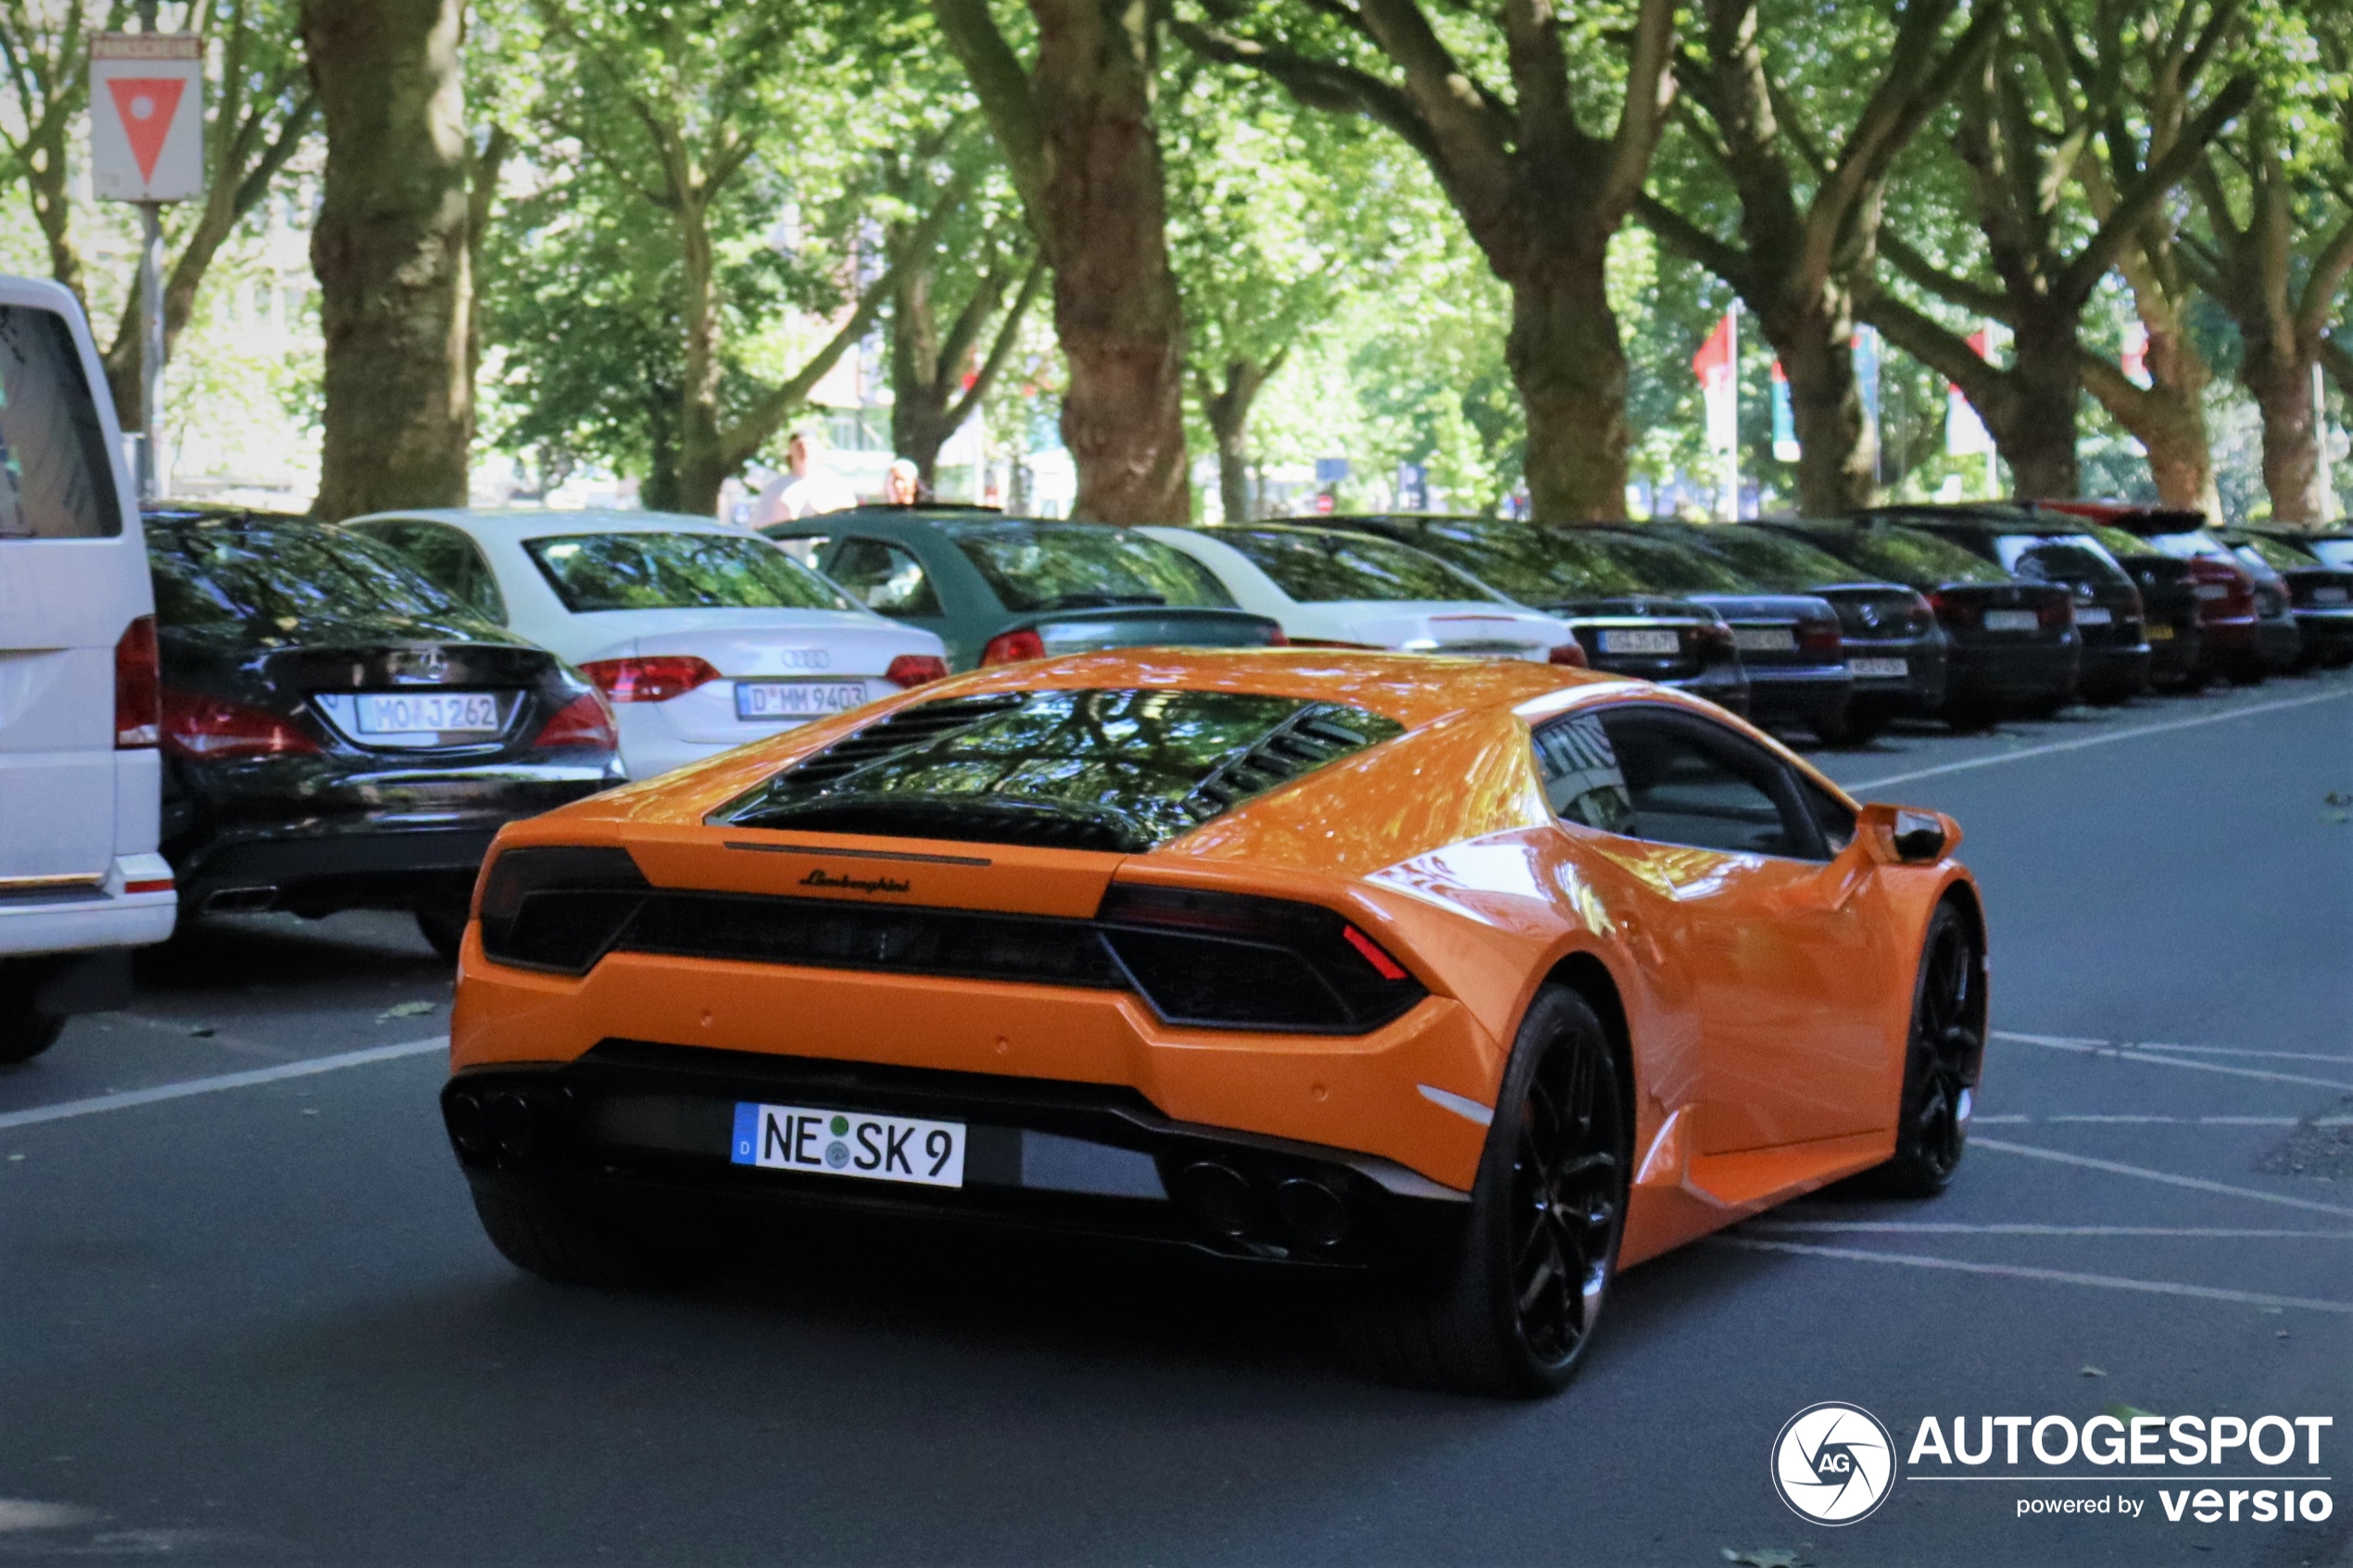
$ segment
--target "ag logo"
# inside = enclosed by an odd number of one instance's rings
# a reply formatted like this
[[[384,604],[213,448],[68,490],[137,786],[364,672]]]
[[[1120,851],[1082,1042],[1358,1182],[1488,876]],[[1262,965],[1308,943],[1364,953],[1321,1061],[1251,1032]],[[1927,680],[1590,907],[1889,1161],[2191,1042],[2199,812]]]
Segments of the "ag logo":
[[[1790,1419],[1774,1441],[1770,1471],[1776,1490],[1789,1507],[1804,1518],[1823,1524],[1843,1526],[1874,1512],[1892,1488],[1895,1471],[1893,1441],[1884,1426],[1869,1412],[1852,1405],[1832,1401],[1812,1405]]]

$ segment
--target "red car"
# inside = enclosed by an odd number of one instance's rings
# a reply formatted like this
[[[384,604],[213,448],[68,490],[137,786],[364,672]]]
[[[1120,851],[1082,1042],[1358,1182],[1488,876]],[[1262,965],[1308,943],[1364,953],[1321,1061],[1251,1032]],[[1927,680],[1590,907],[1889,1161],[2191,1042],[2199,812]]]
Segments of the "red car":
[[[2042,502],[2045,508],[2082,516],[2125,531],[2146,542],[2154,550],[2185,562],[2197,601],[2202,651],[2200,676],[2221,674],[2244,684],[2259,684],[2270,671],[2293,665],[2300,640],[2285,595],[2270,588],[2208,532],[2208,521],[2201,512],[2109,501]]]

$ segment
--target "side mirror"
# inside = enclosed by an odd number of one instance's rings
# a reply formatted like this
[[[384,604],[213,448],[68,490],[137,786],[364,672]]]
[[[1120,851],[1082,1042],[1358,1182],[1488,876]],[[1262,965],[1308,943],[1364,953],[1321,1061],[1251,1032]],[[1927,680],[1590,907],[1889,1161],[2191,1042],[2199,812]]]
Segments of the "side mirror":
[[[1875,802],[1863,808],[1858,817],[1857,834],[1883,863],[1918,865],[1931,864],[1946,857],[1961,839],[1958,824],[1943,813]]]

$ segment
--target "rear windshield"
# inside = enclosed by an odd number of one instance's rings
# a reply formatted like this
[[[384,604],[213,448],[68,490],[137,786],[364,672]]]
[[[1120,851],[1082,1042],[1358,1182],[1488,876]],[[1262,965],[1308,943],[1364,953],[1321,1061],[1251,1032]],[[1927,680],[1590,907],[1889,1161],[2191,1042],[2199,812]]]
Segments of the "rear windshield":
[[[115,537],[121,533],[121,513],[99,414],[66,320],[55,311],[25,306],[0,306],[0,540]]]
[[[713,814],[712,820],[741,825],[988,840],[1046,842],[1125,852],[1146,850],[1261,793],[1403,731],[1393,720],[1350,707],[1288,696],[1186,690],[1047,690],[943,699],[911,707],[814,754]]]
[[[1221,528],[1210,535],[1238,550],[1296,602],[1477,600],[1495,603],[1499,596],[1476,580],[1431,555],[1369,535],[1281,530],[1246,530]]]
[[[2315,556],[2284,540],[2270,535],[2248,534],[2236,548],[2243,558],[2253,558],[2277,570],[2308,570],[2321,563]]]
[[[1618,561],[1649,590],[1671,593],[1742,593],[1750,587],[1741,575],[1720,561],[1666,539],[1629,533],[1607,533],[1596,535],[1596,546]]]
[[[2108,524],[2093,524],[2086,531],[2088,536],[2095,540],[2115,558],[2120,560],[2134,556],[2150,556],[2157,553],[2146,540],[2123,529]]]
[[[2230,558],[2232,553],[2204,527],[2178,532],[2146,536],[2145,543],[2160,552],[2177,558],[2187,559],[2200,557]]]
[[[2063,535],[2001,534],[1995,538],[1996,548],[2003,563],[2019,576],[2032,581],[2070,584],[2085,583],[2130,583],[2129,577],[2097,541],[2088,536],[2071,533]]]
[[[1997,583],[2012,581],[2011,575],[2001,567],[1940,537],[1906,528],[1881,525],[1856,530],[1838,538],[1839,550],[1866,570],[1918,589],[1945,583]]]
[[[1788,536],[1765,531],[1729,526],[1678,529],[1676,539],[1722,560],[1758,587],[1774,592],[1802,592],[1825,585],[1853,583],[1858,575],[1856,569],[1813,546]]]
[[[816,574],[765,540],[724,534],[635,532],[546,537],[526,541],[526,549],[567,608],[575,613],[669,608],[758,608],[848,609],[850,603]]]
[[[1638,593],[1645,585],[1625,566],[1585,539],[1562,531],[1448,521],[1417,529],[1413,543],[1518,600],[1532,604],[1596,595]]]
[[[946,531],[1008,609],[1022,613],[1128,605],[1224,608],[1235,606],[1231,597],[1206,567],[1176,549],[1128,530],[1095,525],[1055,527],[950,529]]]
[[[381,546],[359,536],[296,524],[268,528],[151,526],[147,545],[159,625],[211,638],[272,646],[290,644],[338,625],[383,626],[386,621],[409,622],[430,633],[466,637],[493,634],[474,612]]]
[[[2316,539],[2310,542],[2309,547],[2320,559],[2330,566],[2343,568],[2353,568],[2353,537]]]

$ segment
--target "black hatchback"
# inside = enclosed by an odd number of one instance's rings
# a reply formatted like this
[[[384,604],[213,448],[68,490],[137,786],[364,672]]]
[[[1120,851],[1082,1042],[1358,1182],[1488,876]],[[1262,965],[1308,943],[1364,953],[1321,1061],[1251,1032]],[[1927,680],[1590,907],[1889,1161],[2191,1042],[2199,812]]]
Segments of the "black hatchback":
[[[1807,540],[1872,577],[1903,583],[1923,595],[1950,641],[1944,719],[1957,730],[1979,729],[2010,713],[2049,718],[2076,699],[2081,643],[2074,623],[2074,594],[2064,585],[2024,581],[1999,564],[1933,534],[1881,521],[1768,523]]]
[[[1944,538],[2026,580],[2065,585],[2075,596],[2073,616],[2080,641],[2079,693],[2086,702],[2106,705],[2122,702],[2150,689],[2152,653],[2143,599],[2133,575],[2085,528],[2082,519],[2023,505],[1989,504],[1981,506],[1887,508],[1859,515],[1898,522]]]
[[[553,655],[491,624],[372,541],[295,517],[164,504],[144,516],[158,622],[164,760],[161,847],[175,871],[183,911],[288,910],[313,917],[352,908],[410,909],[435,947],[455,954],[478,867],[498,828],[623,781],[610,714],[591,684]]]
[[[2274,573],[2290,597],[2292,612],[2300,635],[2299,664],[2340,669],[2353,662],[2353,566],[2334,565],[2314,549],[2301,532],[2280,527],[2248,525],[2221,529],[2217,535],[2252,570],[2259,567]]]
[[[1925,597],[1906,585],[1875,580],[1800,538],[1753,523],[1654,522],[1643,526],[1717,558],[1754,585],[1771,592],[1810,595],[1829,603],[1837,617],[1843,655],[1853,684],[1845,738],[1850,744],[1869,741],[1894,717],[1931,717],[1942,708],[1946,693],[1948,640]]]
[[[1749,681],[1730,625],[1716,610],[1689,597],[1648,588],[1576,530],[1555,529],[1501,520],[1401,514],[1328,519],[1331,525],[1370,533],[1411,546],[1460,568],[1516,601],[1568,620],[1592,669],[1675,685],[1745,716],[1750,710]]]

